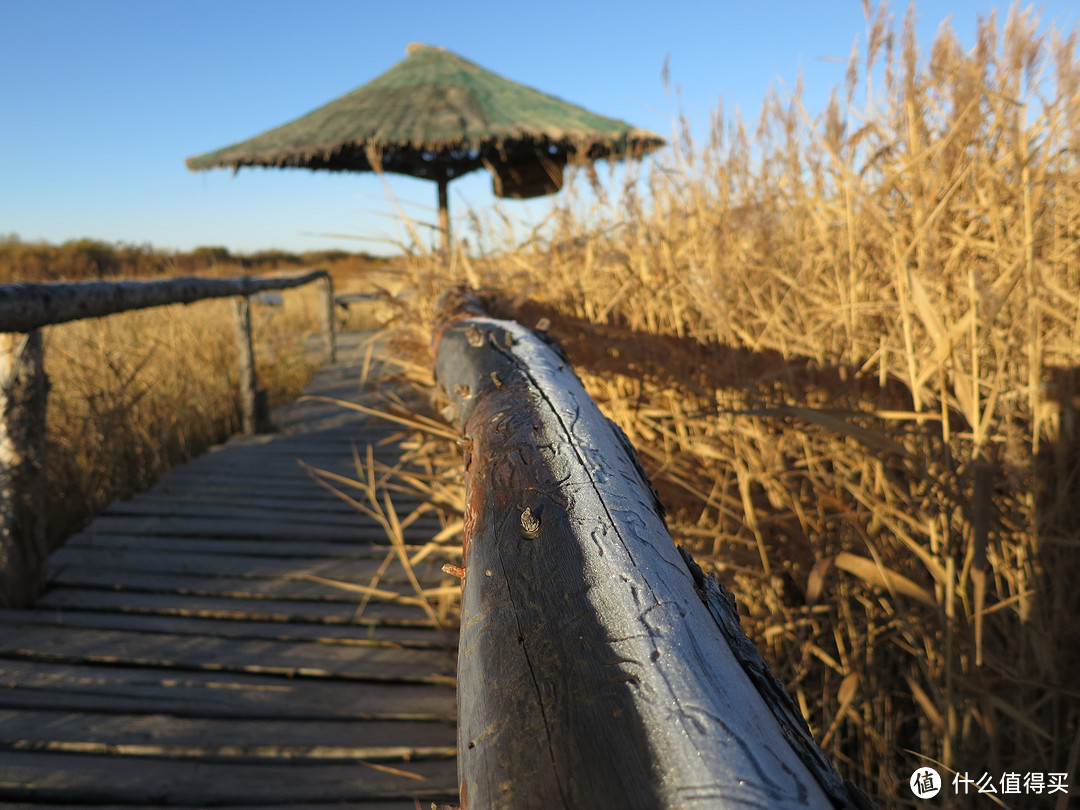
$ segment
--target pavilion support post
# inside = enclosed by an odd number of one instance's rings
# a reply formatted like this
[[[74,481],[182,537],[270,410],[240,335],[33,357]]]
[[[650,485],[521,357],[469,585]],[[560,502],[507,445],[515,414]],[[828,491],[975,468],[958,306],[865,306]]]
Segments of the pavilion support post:
[[[0,605],[7,607],[25,607],[32,604],[42,587],[46,557],[43,465],[45,456],[46,410],[48,384],[44,369],[44,353],[41,331],[35,330],[28,333],[0,333]]]
[[[236,325],[236,338],[239,376],[238,380],[242,433],[252,434],[266,429],[268,420],[266,393],[259,390],[255,366],[252,331],[251,306],[250,297],[242,296],[235,299]]]
[[[440,249],[447,261],[449,261],[451,246],[451,242],[448,205],[448,188],[449,178],[444,176],[438,180],[439,225],[440,237]]]

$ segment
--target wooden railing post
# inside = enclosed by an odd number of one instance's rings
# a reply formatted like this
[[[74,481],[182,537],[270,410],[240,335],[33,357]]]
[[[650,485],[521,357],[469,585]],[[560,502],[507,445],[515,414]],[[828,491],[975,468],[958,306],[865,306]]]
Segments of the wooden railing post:
[[[44,370],[42,334],[37,329],[27,333],[0,333],[0,603],[7,607],[26,607],[34,601],[42,585],[47,554],[45,535],[43,466],[45,451],[45,422],[48,385]]]
[[[332,277],[327,273],[324,279],[325,296],[324,309],[324,331],[328,361],[332,363],[336,362],[336,346],[335,297]]]
[[[542,338],[516,323],[483,317],[474,298],[458,294],[436,333],[435,376],[457,413],[465,454],[464,573],[458,667],[458,759],[463,806],[475,808],[709,808],[716,810],[756,807],[798,810],[873,807],[864,794],[839,776],[814,742],[799,711],[741,629],[733,597],[673,544],[656,496],[625,434],[601,413],[564,357]]]
[[[241,429],[244,434],[252,434],[258,431],[258,385],[255,364],[252,333],[251,302],[249,296],[240,296],[235,299],[236,327],[236,342],[238,358],[238,383],[240,403]]]

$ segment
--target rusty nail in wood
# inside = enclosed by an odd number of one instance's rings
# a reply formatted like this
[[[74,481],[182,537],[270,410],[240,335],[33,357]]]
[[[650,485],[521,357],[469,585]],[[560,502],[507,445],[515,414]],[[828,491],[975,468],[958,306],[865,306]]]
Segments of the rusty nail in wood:
[[[465,568],[454,564],[447,563],[442,566],[442,571],[447,574],[454,576],[462,580],[465,576]]]
[[[540,526],[540,521],[539,517],[533,514],[531,508],[527,507],[522,513],[520,520],[522,528],[527,535],[534,536],[539,532]]]

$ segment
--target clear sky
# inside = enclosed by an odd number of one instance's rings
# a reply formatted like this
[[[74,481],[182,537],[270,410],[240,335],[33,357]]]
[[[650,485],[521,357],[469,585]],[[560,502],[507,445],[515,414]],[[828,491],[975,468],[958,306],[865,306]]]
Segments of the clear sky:
[[[221,244],[233,251],[341,249],[393,252],[381,239],[402,239],[385,191],[388,186],[413,218],[433,222],[435,189],[431,183],[397,175],[348,174],[271,169],[188,171],[183,159],[247,138],[297,117],[372,79],[402,58],[411,41],[441,45],[497,73],[601,113],[668,136],[676,108],[660,80],[666,55],[694,132],[703,134],[718,100],[754,119],[767,89],[792,87],[801,73],[810,110],[821,109],[831,88],[841,83],[853,43],[864,44],[865,24],[860,0],[780,0],[546,3],[349,0],[0,0],[0,233],[57,242],[84,236],[175,249]],[[921,39],[925,46],[948,15],[964,47],[970,46],[976,19],[997,6],[1003,23],[1007,5],[979,0],[925,0],[917,5]],[[451,212],[489,208],[495,200],[487,172],[477,172],[450,185]],[[1045,0],[1041,19],[1066,30],[1077,23],[1076,3]],[[506,203],[507,213],[536,218],[549,203]],[[350,234],[359,241],[311,234]],[[892,12],[901,19],[907,6],[895,4]]]

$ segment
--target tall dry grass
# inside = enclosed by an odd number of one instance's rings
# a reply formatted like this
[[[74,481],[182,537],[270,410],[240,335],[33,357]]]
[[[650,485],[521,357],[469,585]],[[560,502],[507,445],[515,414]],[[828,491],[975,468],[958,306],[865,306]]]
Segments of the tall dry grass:
[[[45,330],[45,366],[51,382],[47,414],[46,496],[50,545],[55,546],[109,503],[144,489],[171,467],[202,452],[240,429],[236,335],[232,300],[222,299],[181,306],[162,307],[49,327]],[[253,338],[258,379],[273,406],[299,394],[321,360],[310,337],[319,333],[323,292],[316,284],[283,293],[282,307],[253,306]]]
[[[1016,11],[980,22],[974,48],[964,51],[948,27],[921,53],[911,13],[899,27],[883,7],[867,10],[867,35],[826,112],[812,119],[794,97],[770,96],[754,126],[718,113],[707,143],[697,143],[680,120],[673,146],[585,211],[573,185],[548,227],[521,246],[456,257],[450,272],[417,258],[414,318],[421,332],[430,327],[437,292],[466,275],[493,291],[502,312],[528,322],[548,316],[591,392],[630,435],[670,508],[672,534],[708,561],[733,588],[745,613],[745,625],[794,695],[818,740],[844,771],[890,808],[910,805],[907,779],[918,765],[940,763],[948,783],[952,774],[1080,773],[1079,590],[1080,511],[1080,70],[1076,34],[1041,33],[1032,13]],[[1027,806],[1033,797],[997,796],[1007,806]],[[1038,806],[1063,806],[1061,793]]]

